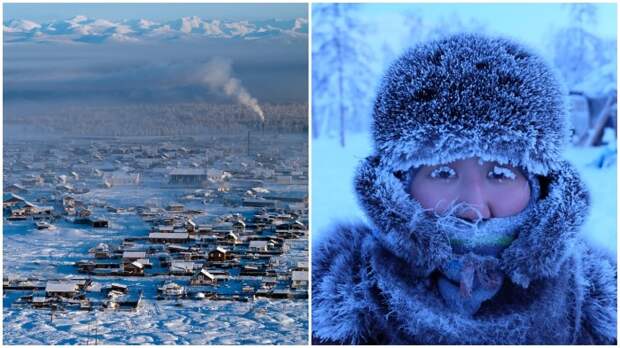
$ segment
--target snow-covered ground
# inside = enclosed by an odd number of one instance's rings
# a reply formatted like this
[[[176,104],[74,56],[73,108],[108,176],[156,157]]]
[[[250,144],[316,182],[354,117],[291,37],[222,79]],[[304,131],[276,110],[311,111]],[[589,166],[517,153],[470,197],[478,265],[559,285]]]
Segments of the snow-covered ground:
[[[357,201],[353,188],[352,180],[356,168],[362,159],[372,153],[372,143],[367,134],[348,135],[346,148],[341,148],[337,138],[327,138],[313,139],[312,146],[312,181],[311,185],[312,203],[311,217],[312,225],[312,239],[313,247],[326,236],[322,233],[332,223],[338,221],[353,221],[366,218]],[[582,230],[583,236],[593,244],[601,247],[610,252],[615,258],[617,242],[616,229],[617,222],[616,213],[616,185],[617,168],[615,163],[603,169],[598,168],[592,164],[600,154],[604,151],[604,147],[592,148],[585,148],[569,147],[565,153],[565,157],[578,168],[591,193],[591,210],[587,221]]]
[[[279,301],[261,300],[245,303],[226,301],[207,301],[203,302],[188,300],[182,302],[183,307],[179,307],[174,301],[155,301],[151,300],[142,302],[140,309],[136,312],[116,311],[83,311],[55,312],[52,320],[49,310],[40,310],[17,308],[4,308],[4,344],[22,344],[51,345],[78,344],[83,345],[96,343],[109,345],[130,344],[190,344],[194,345],[213,344],[292,344],[301,345],[307,342],[307,328],[308,306],[307,301]]]
[[[98,344],[191,344],[195,345],[218,344],[271,344],[306,345],[308,340],[308,301],[259,299],[249,302],[200,300],[166,301],[155,300],[154,290],[167,276],[125,278],[113,277],[92,277],[95,283],[106,284],[117,282],[146,290],[138,311],[55,311],[52,321],[50,309],[36,309],[11,305],[17,297],[28,295],[27,291],[6,292],[3,299],[3,344],[61,345],[66,344],[94,344],[96,336]],[[151,226],[134,213],[109,214],[110,228],[98,229],[61,220],[55,221],[55,230],[38,230],[31,221],[3,221],[3,272],[5,276],[46,279],[71,277],[84,278],[73,265],[75,261],[91,259],[88,250],[101,242],[117,244],[127,237],[146,236]],[[186,190],[151,185],[116,187],[109,189],[95,189],[78,197],[85,200],[98,199],[119,207],[128,207],[149,201],[157,202],[164,206],[178,199]],[[306,240],[291,241],[297,245],[279,257],[282,267],[290,267],[298,262],[307,260]],[[231,208],[212,202],[206,206],[199,202],[184,202],[187,208],[199,203],[208,218],[232,212]],[[249,208],[238,208],[233,212],[243,212]]]

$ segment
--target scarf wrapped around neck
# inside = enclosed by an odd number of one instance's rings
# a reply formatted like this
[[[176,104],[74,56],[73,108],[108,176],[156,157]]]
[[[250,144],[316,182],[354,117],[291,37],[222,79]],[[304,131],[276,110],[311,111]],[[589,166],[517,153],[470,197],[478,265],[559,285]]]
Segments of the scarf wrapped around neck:
[[[441,274],[437,282],[438,289],[445,303],[455,311],[467,316],[473,316],[479,309],[483,302],[493,298],[501,288],[505,275],[500,269],[499,255],[516,238],[519,227],[523,225],[537,201],[539,193],[538,179],[530,175],[529,179],[531,191],[530,204],[522,211],[515,215],[501,218],[492,218],[485,221],[481,219],[471,222],[458,218],[453,214],[457,211],[463,209],[474,209],[462,203],[455,205],[446,213],[433,216],[438,229],[446,233],[454,255],[441,265],[439,269]]]

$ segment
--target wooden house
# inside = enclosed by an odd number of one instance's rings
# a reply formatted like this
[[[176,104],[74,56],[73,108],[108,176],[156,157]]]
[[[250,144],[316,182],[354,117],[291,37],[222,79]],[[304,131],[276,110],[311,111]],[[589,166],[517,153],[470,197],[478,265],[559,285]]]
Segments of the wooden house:
[[[191,286],[192,285],[211,285],[216,283],[217,281],[214,275],[207,271],[206,269],[202,268],[200,271],[195,274],[194,275],[190,281]]]
[[[169,270],[170,274],[179,275],[193,275],[194,273],[195,263],[190,261],[183,261],[173,260],[169,266]]]
[[[169,175],[169,184],[176,185],[198,186],[202,185],[203,182],[207,180],[207,174],[204,169],[192,168],[176,168],[171,171]]]
[[[104,218],[100,217],[92,217],[90,218],[91,222],[91,225],[95,228],[108,228],[109,224],[108,220]]]
[[[16,194],[12,193],[5,193],[3,199],[3,208],[10,208],[18,205],[19,204],[26,204],[27,202],[24,198]]]
[[[197,224],[193,221],[190,219],[186,222],[185,227],[188,233],[193,233],[197,232]]]
[[[131,263],[138,260],[147,258],[146,257],[146,252],[144,251],[124,251],[122,255],[122,259],[125,264]]]
[[[308,284],[308,272],[306,271],[293,271],[291,276],[292,282],[291,287],[296,289],[303,288],[307,288]]]
[[[228,251],[221,247],[217,247],[213,250],[209,251],[208,256],[208,260],[211,261],[224,261],[228,259]]]
[[[183,212],[185,206],[179,203],[170,203],[165,209],[171,212]]]
[[[149,241],[155,243],[163,243],[167,242],[176,243],[188,242],[190,239],[188,233],[165,233],[153,232],[149,234]]]
[[[231,232],[229,232],[229,233],[225,235],[223,239],[228,243],[233,244],[234,244],[238,243],[239,239],[235,233]]]
[[[125,275],[142,276],[144,275],[144,268],[145,268],[143,264],[137,261],[134,261],[134,262],[123,264],[123,268]]]
[[[268,241],[262,240],[253,240],[249,242],[248,250],[252,252],[256,252],[267,251],[268,249]]]
[[[57,297],[72,298],[76,297],[79,293],[79,287],[77,283],[71,282],[56,282],[48,281],[46,285],[45,292],[47,297]]]
[[[244,221],[239,220],[232,223],[232,232],[233,232],[237,234],[241,234],[241,233],[245,232],[246,225]]]

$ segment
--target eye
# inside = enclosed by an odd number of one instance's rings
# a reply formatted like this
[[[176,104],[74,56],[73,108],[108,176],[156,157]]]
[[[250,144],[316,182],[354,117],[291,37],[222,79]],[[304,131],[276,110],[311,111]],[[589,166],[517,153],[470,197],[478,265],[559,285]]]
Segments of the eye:
[[[430,174],[430,177],[434,179],[442,179],[446,180],[450,179],[455,178],[457,174],[455,170],[448,166],[441,166],[432,170]]]
[[[487,177],[490,179],[499,181],[500,182],[507,180],[505,181],[511,180],[509,181],[515,180],[517,176],[516,175],[514,171],[508,168],[496,165],[488,172]]]

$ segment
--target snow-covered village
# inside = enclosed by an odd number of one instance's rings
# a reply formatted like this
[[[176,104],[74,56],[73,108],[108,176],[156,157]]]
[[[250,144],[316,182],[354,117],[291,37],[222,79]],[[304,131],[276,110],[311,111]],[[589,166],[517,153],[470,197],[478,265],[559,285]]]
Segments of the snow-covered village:
[[[305,305],[308,294],[307,163],[303,136],[270,136],[266,140],[260,131],[239,139],[212,138],[207,141],[172,142],[165,139],[138,139],[132,142],[125,139],[76,139],[57,143],[28,141],[5,144],[4,245],[4,312],[5,328],[17,324],[25,313],[44,316],[46,324],[68,320],[82,310],[89,325],[100,325],[98,342],[105,342],[105,317],[109,312],[130,310],[143,317],[151,311],[164,315],[206,307],[215,313],[219,307],[240,307],[247,319],[259,322],[270,317],[277,308],[291,308],[281,315],[292,316],[294,327],[277,326],[277,330],[293,330],[303,337]],[[79,344],[98,338],[88,330],[77,334]],[[7,342],[18,338],[13,335],[4,335]]]
[[[307,10],[304,4],[277,7],[245,5],[220,6],[214,13],[209,5],[114,5],[60,4],[32,8],[15,4],[4,11],[4,55],[3,228],[3,344],[57,345],[126,344],[306,344],[308,340],[309,268],[307,50]],[[50,19],[47,12],[67,14]],[[252,21],[242,19],[252,12]]]
[[[47,326],[77,318],[81,325],[90,325],[92,329],[78,328],[69,332],[75,343],[114,342],[114,328],[104,323],[114,317],[174,316],[175,312],[191,312],[208,308],[212,314],[204,314],[206,322],[220,310],[231,315],[227,320],[235,327],[239,324],[237,310],[243,311],[242,317],[259,325],[288,316],[291,326],[276,324],[277,339],[263,332],[260,338],[277,341],[295,333],[300,340],[304,335],[308,287],[307,144],[303,136],[265,135],[257,130],[240,139],[215,138],[174,143],[172,139],[81,139],[39,143],[32,140],[5,144],[4,245],[4,326],[18,332],[21,320],[31,322],[40,315]],[[27,339],[5,334],[5,342],[36,342],[36,335]],[[143,330],[123,331],[123,336],[143,335]],[[214,342],[224,343],[227,335],[217,336],[213,328]],[[197,325],[195,330],[209,330],[209,325]],[[238,332],[231,332],[236,339],[244,336]],[[113,314],[115,310],[135,313]]]

